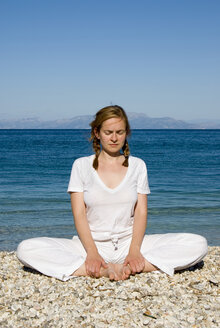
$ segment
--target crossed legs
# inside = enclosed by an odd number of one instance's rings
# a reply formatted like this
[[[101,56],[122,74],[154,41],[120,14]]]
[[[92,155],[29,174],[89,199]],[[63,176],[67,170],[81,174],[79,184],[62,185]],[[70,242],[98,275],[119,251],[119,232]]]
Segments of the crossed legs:
[[[132,273],[130,268],[129,265],[125,265],[117,263],[108,263],[108,265],[106,269],[102,267],[101,266],[100,273],[100,277],[105,276],[103,277],[107,277],[111,280],[119,281],[120,280],[125,280],[129,278]],[[74,276],[88,276],[87,272],[86,271],[85,263],[84,263],[71,275]],[[158,268],[154,266],[149,262],[145,259],[145,266],[143,271],[141,272],[151,272],[157,270],[158,270]]]
[[[42,237],[29,239],[20,243],[17,250],[17,254],[18,258],[25,266],[30,267],[48,276],[51,276],[64,281],[68,280],[71,276],[87,276],[85,265],[86,253],[78,237],[75,236],[72,240],[60,238],[54,238]],[[186,268],[197,263],[202,260],[207,253],[207,242],[204,237],[198,235],[185,233],[170,233],[172,234],[149,235],[144,237],[141,252],[145,259],[145,265],[142,272],[150,272],[158,269],[168,274],[172,275],[174,271]],[[115,263],[111,263],[111,255],[104,258],[108,264],[107,268],[101,267],[100,276],[105,276],[112,280],[123,280],[128,278],[132,273],[130,267],[122,264]],[[125,247],[118,262],[123,263],[124,253],[126,257],[129,245]]]

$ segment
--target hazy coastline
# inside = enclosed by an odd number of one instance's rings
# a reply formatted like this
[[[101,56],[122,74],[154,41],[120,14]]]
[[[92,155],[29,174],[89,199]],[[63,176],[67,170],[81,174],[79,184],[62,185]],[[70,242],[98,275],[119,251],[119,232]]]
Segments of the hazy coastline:
[[[169,117],[154,118],[142,113],[128,113],[128,116],[132,129],[220,129],[220,120],[198,120],[189,121],[179,120]],[[93,115],[81,115],[69,119],[49,120],[45,120],[38,118],[11,119],[0,119],[0,129],[89,129],[89,124],[93,119]]]

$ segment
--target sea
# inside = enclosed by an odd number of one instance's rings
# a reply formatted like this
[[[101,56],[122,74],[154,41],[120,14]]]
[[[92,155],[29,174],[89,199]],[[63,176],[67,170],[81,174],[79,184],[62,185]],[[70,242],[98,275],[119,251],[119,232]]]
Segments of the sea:
[[[76,158],[93,154],[92,146],[89,141],[89,130],[74,129],[64,130],[26,130],[0,130],[0,250],[14,251],[19,242],[25,239],[40,236],[71,238],[76,234],[71,210],[70,199],[67,190],[72,164]],[[209,245],[220,245],[220,130],[167,130],[133,130],[131,135],[128,139],[132,155],[142,158],[146,162],[151,193],[148,197],[148,223],[146,231],[147,234],[182,232],[198,233],[206,237]]]

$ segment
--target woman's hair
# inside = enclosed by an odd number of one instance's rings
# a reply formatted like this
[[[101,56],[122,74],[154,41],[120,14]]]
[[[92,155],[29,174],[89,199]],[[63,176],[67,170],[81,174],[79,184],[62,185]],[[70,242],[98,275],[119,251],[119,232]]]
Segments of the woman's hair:
[[[124,120],[126,129],[126,135],[127,137],[130,133],[130,127],[127,116],[123,108],[117,105],[112,105],[103,108],[96,113],[95,118],[90,124],[91,128],[91,134],[90,141],[92,141],[94,150],[96,155],[93,162],[93,166],[97,171],[98,167],[98,158],[101,151],[100,141],[95,135],[95,129],[99,134],[99,132],[104,121],[105,121],[112,118],[120,118]],[[128,158],[130,154],[129,146],[127,140],[127,138],[122,148],[122,149],[125,159],[122,165],[128,167]]]

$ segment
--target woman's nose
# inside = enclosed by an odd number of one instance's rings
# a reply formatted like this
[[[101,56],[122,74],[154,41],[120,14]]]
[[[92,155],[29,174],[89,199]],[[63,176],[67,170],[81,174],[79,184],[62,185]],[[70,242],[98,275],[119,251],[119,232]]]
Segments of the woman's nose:
[[[114,142],[117,141],[117,135],[114,131],[112,134],[111,140],[112,138],[112,142],[113,140]]]

